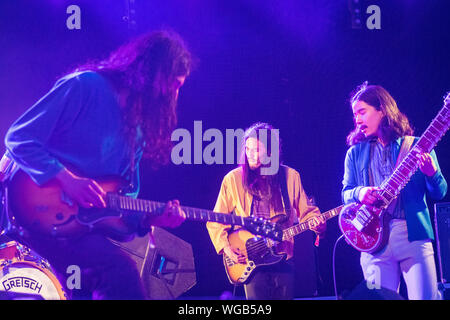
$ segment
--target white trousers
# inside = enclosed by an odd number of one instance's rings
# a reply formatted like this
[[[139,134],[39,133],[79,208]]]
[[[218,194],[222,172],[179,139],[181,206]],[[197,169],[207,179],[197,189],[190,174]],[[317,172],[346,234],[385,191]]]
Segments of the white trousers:
[[[368,288],[379,289],[380,287],[399,292],[400,282],[400,277],[402,274],[407,287],[408,297],[409,300],[438,300],[442,299],[441,294],[437,287],[437,278],[433,247],[430,240],[425,240],[409,242],[406,220],[398,219],[394,219],[390,221],[390,234],[388,244],[382,251],[372,254],[362,252],[360,260],[361,265]]]

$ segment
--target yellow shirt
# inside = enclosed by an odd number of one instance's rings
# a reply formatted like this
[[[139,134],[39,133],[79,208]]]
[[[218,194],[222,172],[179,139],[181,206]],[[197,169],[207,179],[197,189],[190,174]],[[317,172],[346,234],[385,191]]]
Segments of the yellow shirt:
[[[249,192],[244,189],[242,178],[242,168],[239,167],[229,172],[224,178],[221,187],[214,209],[215,212],[226,213],[230,213],[234,211],[236,215],[246,217],[250,216],[253,197]],[[287,187],[291,208],[295,209],[298,219],[300,223],[320,214],[319,208],[309,205],[307,197],[301,183],[300,174],[294,169],[287,167]],[[231,225],[225,225],[209,221],[206,225],[213,244],[218,254],[222,254],[223,249],[228,243],[228,232],[231,228]],[[282,251],[287,253],[287,259],[293,257],[293,248],[294,240],[290,239],[281,244]],[[271,207],[270,218],[283,213],[276,212]],[[292,225],[294,219],[291,214],[290,225]],[[285,166],[281,166],[280,170],[285,169]]]

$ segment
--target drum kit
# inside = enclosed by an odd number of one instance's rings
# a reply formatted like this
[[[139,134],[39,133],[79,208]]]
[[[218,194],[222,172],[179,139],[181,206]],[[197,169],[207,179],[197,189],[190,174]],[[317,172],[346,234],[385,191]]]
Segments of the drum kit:
[[[29,248],[15,241],[10,241],[0,245],[0,299],[9,300],[66,300],[67,298],[63,288],[50,265],[48,261],[38,255]]]
[[[67,296],[60,282],[56,276],[54,271],[48,261],[26,246],[0,233],[0,300],[67,300]],[[7,157],[3,156],[0,160],[0,232],[2,232],[3,223],[8,209],[5,182],[14,167],[13,163]]]

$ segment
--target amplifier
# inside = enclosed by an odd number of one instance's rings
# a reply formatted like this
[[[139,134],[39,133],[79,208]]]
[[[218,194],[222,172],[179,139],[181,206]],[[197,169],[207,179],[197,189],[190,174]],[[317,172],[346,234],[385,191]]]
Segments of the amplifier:
[[[435,217],[435,228],[437,233],[436,240],[437,253],[438,261],[440,272],[440,281],[444,284],[450,282],[450,202],[445,203],[437,203],[434,205]]]

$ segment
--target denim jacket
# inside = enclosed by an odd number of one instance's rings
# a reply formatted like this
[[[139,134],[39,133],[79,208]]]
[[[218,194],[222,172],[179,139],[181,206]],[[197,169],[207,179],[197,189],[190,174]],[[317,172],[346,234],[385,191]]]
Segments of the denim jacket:
[[[447,189],[447,183],[441,172],[435,153],[432,149],[430,153],[437,167],[437,171],[433,176],[429,177],[424,174],[419,170],[416,171],[402,191],[401,204],[405,212],[407,224],[409,241],[428,239],[434,240],[434,236],[428,207],[426,201],[426,193],[432,200],[440,200],[446,195]],[[370,186],[369,177],[370,142],[368,142],[361,142],[348,149],[345,160],[345,169],[343,181],[342,198],[344,204],[348,204],[354,202],[358,202],[359,191],[366,186]],[[394,164],[397,158],[404,139],[400,138],[395,141],[393,150]],[[414,143],[419,139],[416,137]]]

